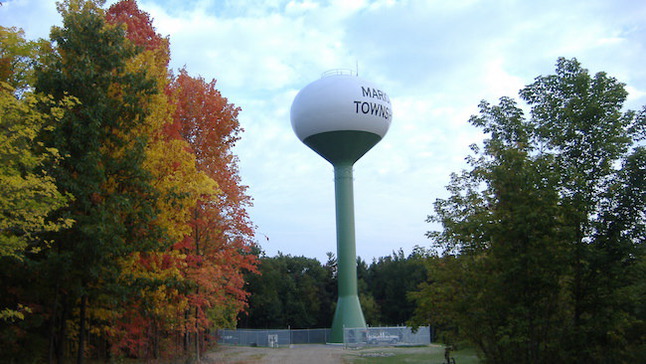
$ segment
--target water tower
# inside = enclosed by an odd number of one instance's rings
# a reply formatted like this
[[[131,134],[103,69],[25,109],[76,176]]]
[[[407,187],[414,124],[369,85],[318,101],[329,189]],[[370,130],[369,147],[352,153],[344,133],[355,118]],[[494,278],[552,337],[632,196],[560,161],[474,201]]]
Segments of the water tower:
[[[392,111],[389,97],[383,90],[371,83],[351,74],[352,72],[332,71],[324,74],[322,78],[307,85],[296,95],[291,108],[291,121],[294,132],[301,141],[333,165],[334,169],[337,238],[338,286],[338,299],[332,326],[331,342],[339,343],[343,341],[343,329],[367,327],[365,321],[358,297],[357,281],[353,186],[353,164],[383,138],[390,126],[392,117]]]

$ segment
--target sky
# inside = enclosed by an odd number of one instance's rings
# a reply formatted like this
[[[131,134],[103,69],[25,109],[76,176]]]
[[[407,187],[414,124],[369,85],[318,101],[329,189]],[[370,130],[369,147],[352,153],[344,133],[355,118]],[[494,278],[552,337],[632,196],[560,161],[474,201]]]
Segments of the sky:
[[[642,0],[428,0],[303,0],[138,0],[139,7],[150,14],[158,33],[171,38],[171,68],[185,67],[191,75],[217,80],[217,87],[229,101],[242,109],[238,119],[245,131],[233,152],[239,157],[240,175],[255,203],[248,212],[257,228],[257,240],[268,257],[281,253],[327,261],[326,252],[336,253],[333,166],[300,142],[291,129],[290,106],[298,91],[330,69],[350,69],[387,92],[392,102],[393,122],[385,138],[354,165],[354,187],[357,255],[368,262],[402,249],[407,256],[416,245],[428,248],[432,245],[424,233],[442,228],[425,222],[437,198],[446,198],[450,174],[467,167],[464,158],[470,154],[469,145],[483,141],[483,134],[467,122],[482,99],[495,104],[502,95],[518,98],[518,91],[538,76],[553,74],[557,57],[576,58],[593,74],[602,70],[625,84],[629,94],[626,109],[640,109],[646,102],[646,2]],[[50,27],[62,23],[53,0],[5,0],[0,7],[0,25],[21,27],[29,39],[48,38]]]

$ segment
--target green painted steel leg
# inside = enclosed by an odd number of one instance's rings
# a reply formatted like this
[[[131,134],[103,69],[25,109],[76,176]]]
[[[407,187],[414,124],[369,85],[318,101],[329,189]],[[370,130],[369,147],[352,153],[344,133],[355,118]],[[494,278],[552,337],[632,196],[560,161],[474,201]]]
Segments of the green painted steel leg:
[[[332,325],[331,342],[336,343],[343,343],[343,328],[365,328],[366,324],[358,297],[354,214],[353,177],[352,163],[334,163],[335,181],[336,219],[337,237],[338,290],[338,300]]]

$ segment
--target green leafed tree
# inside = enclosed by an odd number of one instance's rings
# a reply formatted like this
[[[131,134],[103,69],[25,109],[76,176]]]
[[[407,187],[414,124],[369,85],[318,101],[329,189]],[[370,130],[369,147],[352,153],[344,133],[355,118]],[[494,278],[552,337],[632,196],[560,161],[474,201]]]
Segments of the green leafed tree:
[[[15,94],[20,95],[29,88],[33,75],[33,67],[35,63],[41,42],[29,41],[24,38],[24,31],[15,27],[9,28],[0,26],[0,81],[5,82],[11,86]]]
[[[56,231],[71,221],[46,221],[46,217],[53,211],[64,206],[69,198],[58,191],[53,178],[45,172],[61,158],[56,148],[48,148],[39,142],[39,135],[62,117],[65,109],[74,105],[73,98],[62,98],[58,104],[45,97],[26,92],[26,80],[31,77],[31,68],[37,52],[37,43],[25,41],[23,32],[17,29],[0,27],[0,198],[0,257],[11,257],[20,259],[30,243],[34,243],[37,234],[48,231]],[[38,110],[38,103],[50,105],[52,112],[46,114]],[[17,87],[24,89],[17,95]],[[31,246],[37,250],[43,246]]]
[[[444,329],[448,340],[466,339],[478,347],[487,361],[520,363],[575,362],[632,362],[643,352],[643,337],[635,332],[643,332],[644,313],[640,299],[643,295],[644,188],[643,150],[637,143],[644,138],[645,112],[622,111],[627,94],[623,84],[602,72],[592,76],[575,60],[561,59],[557,62],[555,75],[539,76],[519,94],[529,106],[530,116],[526,116],[513,99],[504,97],[497,106],[482,101],[479,114],[470,119],[471,124],[482,129],[487,136],[481,146],[473,146],[474,154],[468,158],[470,169],[452,175],[448,198],[435,201],[435,213],[428,220],[443,225],[443,231],[429,232],[429,236],[445,254],[428,260],[429,280],[414,296],[418,304],[415,323],[431,322]]]
[[[27,77],[36,52],[35,42],[25,42],[22,31],[0,27],[0,259],[3,269],[22,264],[25,254],[35,255],[48,245],[42,238],[43,233],[56,231],[71,225],[71,220],[53,220],[47,218],[52,212],[65,206],[71,197],[60,193],[53,178],[46,171],[61,158],[58,152],[55,148],[47,148],[37,140],[41,132],[59,119],[66,108],[74,104],[72,98],[63,99],[57,105],[47,98],[26,91],[24,81]],[[0,306],[0,320],[11,321],[24,318],[29,309],[6,290]],[[49,103],[53,112],[48,114],[40,112],[36,106],[40,103]],[[17,86],[22,88],[20,92],[15,91]]]
[[[64,21],[61,27],[53,27],[51,33],[52,51],[42,58],[36,69],[35,91],[51,95],[55,101],[71,95],[80,102],[63,114],[59,122],[45,136],[46,144],[58,150],[63,158],[52,172],[60,190],[75,197],[69,207],[60,211],[60,216],[76,220],[74,227],[52,236],[54,246],[41,268],[53,279],[46,306],[50,311],[50,360],[54,353],[60,362],[67,349],[65,343],[67,336],[78,337],[75,343],[79,362],[83,361],[88,326],[87,317],[88,307],[107,295],[114,301],[127,294],[118,284],[120,259],[134,251],[149,251],[157,248],[166,241],[150,222],[155,218],[155,191],[151,186],[151,176],[143,167],[149,136],[140,132],[150,110],[150,97],[158,91],[153,78],[147,74],[145,66],[138,68],[127,67],[127,61],[134,58],[141,50],[127,40],[122,27],[106,24],[102,1],[67,0],[57,4]]]
[[[43,243],[38,234],[55,231],[71,226],[71,220],[47,220],[50,213],[66,205],[71,196],[60,194],[53,178],[46,171],[51,164],[55,163],[60,157],[56,149],[46,147],[37,141],[37,137],[48,120],[59,118],[66,106],[74,103],[70,100],[62,100],[63,105],[55,107],[53,114],[43,114],[38,111],[36,106],[38,102],[47,102],[47,99],[30,94],[18,99],[13,95],[14,89],[6,83],[0,83],[0,230],[0,257],[10,257],[21,260],[25,252],[36,252],[43,248]]]
[[[332,295],[329,291],[331,276],[318,260],[304,257],[294,257],[280,253],[274,257],[261,257],[259,267],[259,275],[249,275],[247,288],[250,293],[248,312],[240,315],[240,327],[277,329],[280,328],[305,328],[328,327],[333,314],[332,307]]]
[[[417,289],[418,285],[426,280],[426,271],[423,263],[425,254],[421,248],[418,247],[407,257],[401,248],[391,255],[374,259],[365,272],[359,276],[360,295],[365,285],[365,300],[367,305],[362,305],[367,323],[373,326],[392,326],[405,324],[411,317],[415,308],[415,303],[407,298],[408,293]]]

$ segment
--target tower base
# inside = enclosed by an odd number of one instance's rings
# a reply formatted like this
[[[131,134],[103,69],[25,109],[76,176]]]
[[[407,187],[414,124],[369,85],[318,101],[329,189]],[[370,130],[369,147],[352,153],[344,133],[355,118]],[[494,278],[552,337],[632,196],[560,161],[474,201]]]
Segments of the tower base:
[[[357,295],[351,295],[349,296],[339,297],[337,303],[336,309],[332,324],[330,342],[333,343],[344,343],[344,328],[365,328],[366,326],[365,320],[362,311],[359,300]]]

